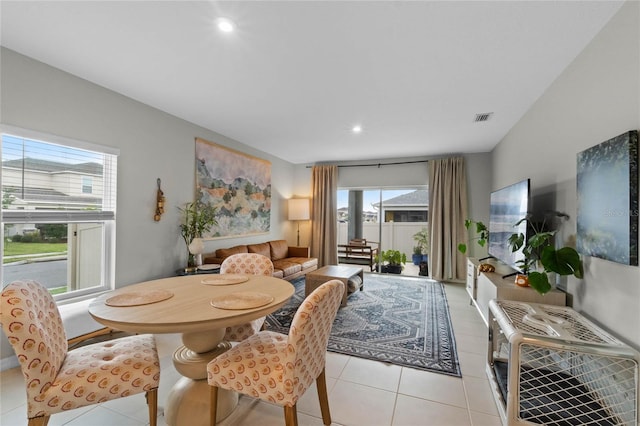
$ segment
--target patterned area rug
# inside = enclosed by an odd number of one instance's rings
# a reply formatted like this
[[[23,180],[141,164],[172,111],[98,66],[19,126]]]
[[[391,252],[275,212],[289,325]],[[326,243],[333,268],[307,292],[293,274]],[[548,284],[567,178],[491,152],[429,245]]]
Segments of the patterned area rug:
[[[364,289],[349,296],[347,306],[340,309],[334,323],[328,345],[329,351],[460,377],[460,370],[446,296],[443,284],[429,279],[365,273],[364,278]],[[267,317],[266,329],[287,334],[293,317],[298,307],[304,299],[304,277],[293,281],[296,291],[287,304]]]

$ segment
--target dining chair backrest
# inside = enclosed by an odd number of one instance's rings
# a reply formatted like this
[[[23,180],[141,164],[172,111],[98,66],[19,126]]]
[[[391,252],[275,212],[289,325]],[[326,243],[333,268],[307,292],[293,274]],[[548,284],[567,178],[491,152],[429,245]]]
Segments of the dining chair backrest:
[[[222,263],[220,269],[220,274],[246,274],[272,276],[274,271],[274,266],[270,259],[263,255],[255,253],[239,253],[227,257]],[[233,325],[226,328],[225,333],[224,340],[233,341],[241,341],[256,333],[262,328],[265,321],[265,316],[246,323]]]
[[[68,345],[62,319],[56,304],[48,289],[35,281],[16,281],[4,288],[0,296],[0,322],[18,358],[25,381],[27,398],[28,426],[46,426],[51,415],[143,392],[146,393],[149,412],[149,425],[157,425],[157,393],[160,375],[160,364],[154,337],[150,334],[134,335],[83,346],[68,352]]]
[[[337,280],[332,280],[323,284],[306,297],[294,316],[290,328],[288,338],[288,345],[295,353],[295,359],[293,366],[296,371],[292,376],[297,378],[302,386],[307,387],[315,380],[325,367],[326,350],[332,325],[335,318],[345,290],[343,282]]]
[[[0,320],[3,329],[13,347],[22,369],[26,382],[27,393],[30,400],[45,392],[55,379],[66,357],[68,348],[64,326],[55,301],[46,288],[34,281],[15,281],[3,289],[0,305]]]
[[[220,269],[220,274],[229,273],[260,275],[264,275],[269,276],[273,275],[274,269],[273,264],[269,258],[263,255],[255,253],[239,253],[227,257],[222,263]]]

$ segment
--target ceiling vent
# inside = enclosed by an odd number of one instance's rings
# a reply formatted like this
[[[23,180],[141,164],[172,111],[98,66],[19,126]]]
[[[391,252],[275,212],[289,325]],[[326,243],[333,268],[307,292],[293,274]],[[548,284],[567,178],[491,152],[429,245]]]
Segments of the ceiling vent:
[[[480,113],[476,114],[474,122],[485,122],[489,120],[493,114],[493,112],[489,112],[491,113]]]

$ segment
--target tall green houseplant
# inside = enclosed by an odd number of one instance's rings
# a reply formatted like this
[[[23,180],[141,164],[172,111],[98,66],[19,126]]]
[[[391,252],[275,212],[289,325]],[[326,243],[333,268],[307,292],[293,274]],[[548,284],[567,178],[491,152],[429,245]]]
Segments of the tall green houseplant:
[[[189,246],[192,242],[194,238],[201,238],[204,233],[209,231],[212,227],[217,225],[217,220],[215,216],[216,208],[208,203],[197,200],[190,203],[186,203],[183,208],[178,208],[182,214],[182,222],[179,227],[183,239],[186,245],[188,254],[188,267],[195,267],[195,260],[194,256],[189,250]]]

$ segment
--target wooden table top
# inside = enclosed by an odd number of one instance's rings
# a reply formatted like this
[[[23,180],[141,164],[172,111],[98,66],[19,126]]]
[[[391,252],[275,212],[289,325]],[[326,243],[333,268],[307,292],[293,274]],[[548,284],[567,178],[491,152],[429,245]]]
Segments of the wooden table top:
[[[188,333],[220,328],[242,323],[265,316],[281,307],[294,294],[294,287],[288,281],[268,276],[248,276],[248,280],[242,283],[227,285],[207,285],[202,283],[212,276],[203,274],[197,275],[180,276],[144,282],[123,287],[97,297],[89,306],[89,312],[95,320],[111,328],[130,332],[147,333]],[[212,299],[239,292],[260,292],[271,296],[275,299],[266,305],[251,309],[217,309],[210,304]],[[153,303],[133,306],[109,306],[104,302],[108,299],[128,293],[140,294],[157,292],[164,290],[172,292],[173,296],[168,299]]]
[[[320,276],[330,278],[350,278],[355,275],[362,273],[363,269],[360,267],[355,267],[339,265],[328,265],[323,267],[309,273],[315,276]]]

